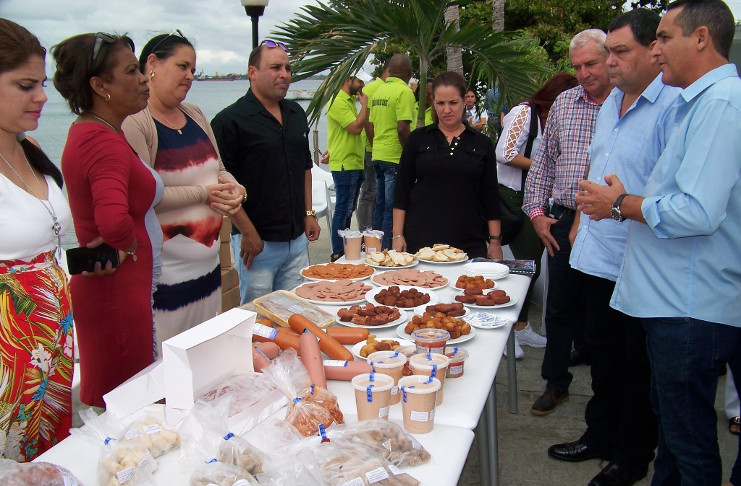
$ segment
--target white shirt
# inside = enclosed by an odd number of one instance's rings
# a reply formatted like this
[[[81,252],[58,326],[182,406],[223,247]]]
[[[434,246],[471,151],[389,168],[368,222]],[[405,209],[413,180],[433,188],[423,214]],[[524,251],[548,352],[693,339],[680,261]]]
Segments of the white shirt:
[[[522,169],[505,165],[514,159],[516,155],[521,154],[525,151],[529,134],[531,119],[531,110],[529,104],[521,104],[516,106],[504,117],[502,133],[498,141],[495,153],[497,161],[497,174],[499,183],[516,191],[522,191]],[[531,157],[537,152],[542,136],[542,128],[538,122],[538,133],[532,144]]]
[[[0,174],[0,249],[0,260],[30,260],[41,253],[55,250],[59,242],[52,228],[54,220],[45,207],[51,205],[61,227],[61,235],[69,230],[72,224],[72,218],[68,203],[62,191],[53,179],[49,176],[44,176],[48,187],[48,200],[41,201],[12,182],[5,175]]]

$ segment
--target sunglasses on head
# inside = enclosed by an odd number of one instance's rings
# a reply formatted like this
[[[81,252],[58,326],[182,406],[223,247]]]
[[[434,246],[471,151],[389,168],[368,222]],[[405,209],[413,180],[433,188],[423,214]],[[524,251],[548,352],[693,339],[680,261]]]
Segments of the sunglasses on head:
[[[280,42],[276,42],[271,40],[263,40],[260,44],[260,46],[264,45],[270,48],[276,48],[276,47],[280,48],[286,52],[287,55],[289,53],[286,45]]]
[[[152,49],[151,53],[156,53],[158,48],[168,39],[174,35],[176,34],[181,38],[186,41],[187,41],[187,39],[179,29],[175,29],[167,35],[156,44]]]
[[[93,61],[96,61],[102,47],[104,43],[110,44],[114,44],[116,42],[116,38],[112,35],[107,33],[101,32],[97,32],[95,35],[95,40],[92,53],[92,57]]]

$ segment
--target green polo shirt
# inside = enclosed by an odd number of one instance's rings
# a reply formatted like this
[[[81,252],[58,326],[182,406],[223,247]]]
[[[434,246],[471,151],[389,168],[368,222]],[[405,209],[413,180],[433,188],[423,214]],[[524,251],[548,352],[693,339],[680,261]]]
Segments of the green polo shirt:
[[[353,170],[364,170],[364,149],[361,134],[353,135],[345,128],[357,119],[358,115],[355,98],[344,91],[340,90],[327,110],[327,120],[328,134],[327,141],[330,158],[330,171]]]
[[[372,160],[380,160],[393,163],[398,163],[401,156],[402,148],[398,138],[397,121],[411,121],[415,119],[414,112],[415,99],[412,91],[403,80],[393,77],[388,77],[385,83],[376,90],[370,101],[371,108],[370,121],[374,126],[374,134]]]
[[[369,105],[370,110],[370,101],[373,95],[378,88],[385,83],[384,80],[379,77],[374,80],[363,87],[363,93],[368,97]],[[368,152],[372,152],[372,145],[368,140],[364,130],[363,133],[363,139],[365,146],[365,150]]]

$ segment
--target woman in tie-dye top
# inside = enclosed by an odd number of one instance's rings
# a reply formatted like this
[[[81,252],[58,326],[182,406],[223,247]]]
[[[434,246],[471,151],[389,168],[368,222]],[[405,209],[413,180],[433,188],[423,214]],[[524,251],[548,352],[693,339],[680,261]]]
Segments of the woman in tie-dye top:
[[[163,273],[153,298],[155,328],[158,352],[163,341],[216,315],[221,311],[221,279],[218,255],[222,215],[234,216],[242,213],[241,204],[246,198],[245,190],[223,167],[209,123],[197,106],[183,102],[194,78],[196,58],[193,46],[179,31],[155,36],[145,46],[139,58],[141,71],[149,77],[150,97],[148,107],[125,121],[123,127],[127,139],[136,152],[159,173],[165,184],[164,198],[155,208],[162,229],[164,241],[162,251]]]

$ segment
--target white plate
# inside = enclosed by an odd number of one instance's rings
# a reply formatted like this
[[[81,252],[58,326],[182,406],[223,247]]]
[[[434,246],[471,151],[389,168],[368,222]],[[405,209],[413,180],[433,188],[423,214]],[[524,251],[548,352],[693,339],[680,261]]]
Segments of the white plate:
[[[421,317],[424,313],[426,309],[426,307],[434,304],[427,304],[423,306],[414,307],[414,313],[419,316]],[[469,315],[471,312],[471,310],[464,306],[464,314],[461,316],[457,316],[455,317],[462,319],[464,315],[465,316]]]
[[[418,307],[424,307],[438,303],[439,297],[428,289],[416,287],[408,286],[402,286],[398,286],[401,291],[406,290],[413,289],[417,290],[421,293],[429,294],[430,298],[430,301]],[[365,300],[375,305],[386,305],[380,303],[375,300],[375,297],[381,290],[389,288],[387,287],[379,287],[372,289],[365,294]],[[413,308],[403,307],[396,307],[402,310],[408,310],[417,309],[417,307]]]
[[[464,267],[464,273],[468,275],[483,275],[494,280],[495,279],[502,279],[508,276],[510,268],[505,265],[493,262],[471,262]]]
[[[409,316],[403,309],[399,309],[400,313],[400,317],[399,318],[384,324],[372,326],[373,325],[361,325],[355,324],[351,322],[347,322],[341,321],[338,316],[336,322],[341,325],[349,327],[361,328],[370,329],[368,330],[384,328],[394,327],[404,323],[408,320]]]
[[[308,277],[302,273],[309,268],[319,266],[325,266],[329,264],[317,264],[315,265],[311,265],[308,267],[304,267],[300,272],[302,277],[307,280],[312,281],[320,281],[335,280],[339,279],[328,279],[312,277]],[[348,279],[346,280],[350,280],[357,281],[364,280],[370,278],[373,274],[373,272],[367,276]],[[347,263],[346,264],[352,265],[357,265],[355,264]],[[356,264],[359,265],[361,264]]]
[[[512,321],[498,316],[484,312],[477,312],[460,318],[469,323],[472,327],[480,329],[494,329],[503,327]]]
[[[358,304],[362,303],[366,301],[365,297],[357,300],[349,301],[324,301],[320,300],[308,299],[304,297],[299,296],[303,299],[309,302],[320,305],[346,306],[351,305]],[[299,287],[309,284],[304,284],[294,288],[292,292],[298,296],[296,293],[296,291]],[[333,281],[327,280],[322,280],[319,282],[331,282]],[[372,289],[365,293],[366,297],[369,292],[376,289]]]
[[[383,272],[372,275],[371,282],[379,286],[402,285],[400,284],[392,284],[377,282],[375,278],[379,278],[382,276],[394,271],[396,269],[390,269],[386,272]],[[446,282],[445,284],[433,287],[429,287],[413,286],[420,289],[436,290],[441,289],[445,287],[450,283],[449,279],[435,272],[432,272],[439,276],[445,278]]]
[[[514,296],[510,296],[510,301],[504,304],[497,305],[491,306],[479,306],[481,305],[463,303],[464,305],[474,309],[490,310],[509,307],[518,304],[518,299]]]
[[[360,349],[368,343],[365,340],[355,344],[351,349],[352,353],[361,360],[366,361],[366,358],[360,355]],[[380,341],[388,339],[391,339],[398,342],[400,345],[400,347],[409,346],[415,346],[415,342],[402,339],[396,339],[384,337],[380,337],[376,340]]]
[[[363,261],[363,263],[372,267],[376,269],[385,270],[401,269],[406,268],[410,268],[415,266],[419,264],[419,259],[414,259],[411,264],[402,266],[383,266],[375,264],[369,263],[367,261]]]
[[[470,260],[471,259],[467,258],[466,259],[455,261],[436,261],[423,259],[419,259],[419,261],[426,263],[438,265],[437,264],[445,265],[446,264],[455,264],[466,263],[470,261]]]
[[[457,338],[448,340],[446,345],[454,344],[458,344],[466,342],[472,339],[476,334],[475,329],[471,329],[470,333],[466,335],[462,335]],[[406,324],[397,327],[397,335],[404,339],[411,340],[414,345],[414,338],[409,334],[405,332],[405,328]]]

